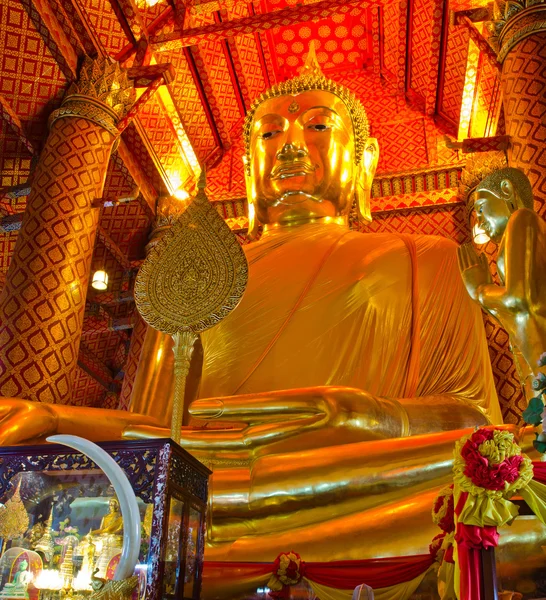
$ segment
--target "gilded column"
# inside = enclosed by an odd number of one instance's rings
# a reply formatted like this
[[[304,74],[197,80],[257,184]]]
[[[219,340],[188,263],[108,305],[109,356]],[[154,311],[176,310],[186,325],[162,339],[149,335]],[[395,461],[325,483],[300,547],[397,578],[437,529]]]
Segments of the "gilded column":
[[[105,59],[95,61],[86,58],[81,70],[79,81],[71,85],[61,106],[50,117],[50,131],[38,164],[4,287],[0,296],[0,395],[50,403],[70,403],[73,377],[76,369],[95,236],[99,211],[91,206],[94,199],[101,196],[111,151],[118,134],[116,124],[132,102],[133,90],[118,64]]]
[[[503,63],[501,81],[507,134],[511,137],[511,147],[508,153],[510,166],[522,169],[530,179],[537,204],[536,209],[539,214],[546,215],[546,17],[546,2],[542,0],[521,0],[507,3],[503,13],[494,23],[499,62]]]
[[[170,427],[174,392],[174,358],[172,337],[147,326],[143,344],[135,344],[135,350],[139,356],[132,354],[134,344],[131,344],[127,363],[137,360],[138,364],[134,382],[124,381],[120,397],[120,407],[126,399],[126,395],[130,394],[129,408],[131,412],[152,416],[166,427]],[[183,210],[184,205],[174,198],[160,198],[156,222],[146,249],[147,253],[153,248]],[[184,409],[183,424],[188,424],[188,405],[197,395],[201,372],[203,355],[200,340],[195,344],[189,373],[186,382],[186,405]]]

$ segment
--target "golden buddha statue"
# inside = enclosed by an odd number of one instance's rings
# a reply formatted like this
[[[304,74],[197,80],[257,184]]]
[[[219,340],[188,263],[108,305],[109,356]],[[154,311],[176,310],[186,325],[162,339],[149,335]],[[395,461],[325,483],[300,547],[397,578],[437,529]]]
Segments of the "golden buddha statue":
[[[91,531],[92,536],[117,534],[123,530],[123,521],[121,512],[119,502],[115,497],[110,498],[108,503],[109,511],[102,519],[99,529]]]
[[[458,273],[456,244],[440,237],[358,233],[347,228],[354,197],[362,220],[370,217],[370,190],[378,156],[377,142],[369,136],[365,110],[349,91],[326,79],[312,63],[300,76],[274,87],[255,102],[245,123],[246,170],[251,236],[260,222],[265,230],[259,240],[244,247],[249,263],[249,283],[239,307],[218,325],[202,334],[204,360],[199,399],[189,409],[195,419],[206,419],[207,427],[183,427],[180,443],[212,468],[212,520],[205,557],[210,561],[273,561],[279,552],[293,548],[307,561],[354,559],[424,552],[434,534],[429,510],[439,485],[448,480],[453,443],[467,427],[501,420],[480,312],[468,296]],[[205,571],[204,596],[234,598],[246,588],[243,580],[236,590],[220,578],[213,582]],[[133,425],[126,432],[127,437],[165,436],[165,429]]]
[[[101,523],[99,528],[90,532],[97,552],[97,565],[99,576],[105,576],[109,562],[114,555],[121,552],[122,546],[123,519],[120,509],[119,501],[115,497],[111,497],[108,502],[109,512],[101,519]]]
[[[546,251],[546,222],[535,213],[532,188],[528,178],[521,170],[513,168],[501,168],[482,179],[467,199],[476,214],[477,223],[498,247],[497,270],[501,285],[493,283],[486,255],[477,253],[472,244],[464,244],[459,250],[460,270],[469,295],[499,321],[509,334],[511,342],[523,356],[527,364],[521,371],[524,376],[536,373],[539,356],[546,351]]]
[[[438,489],[449,480],[454,442],[462,436],[465,428],[501,420],[479,308],[469,297],[458,273],[456,244],[440,237],[358,233],[348,229],[348,217],[354,198],[361,219],[370,219],[370,191],[378,156],[377,142],[371,138],[364,108],[348,90],[325,78],[311,59],[300,76],[273,87],[256,101],[245,120],[246,170],[251,235],[261,222],[265,230],[260,240],[245,247],[249,263],[249,283],[240,305],[218,325],[202,334],[204,360],[199,399],[190,408],[194,418],[207,420],[207,426],[183,427],[180,442],[197,457],[213,467],[212,526],[208,535],[207,560],[273,561],[279,552],[294,548],[307,562],[357,559],[424,552],[435,533],[429,511]],[[34,441],[54,432],[69,432],[95,439],[106,434],[93,424],[102,421],[113,439],[123,424],[126,437],[168,436],[168,431],[142,415],[103,410],[43,405],[11,399],[0,401],[3,428],[0,440]],[[205,573],[204,596],[234,598],[246,588],[243,580],[236,591],[221,581],[208,581]]]

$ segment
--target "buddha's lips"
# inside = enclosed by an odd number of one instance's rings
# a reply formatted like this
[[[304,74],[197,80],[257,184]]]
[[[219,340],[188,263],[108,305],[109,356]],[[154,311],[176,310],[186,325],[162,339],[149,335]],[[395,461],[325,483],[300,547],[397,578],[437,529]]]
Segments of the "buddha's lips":
[[[270,175],[271,179],[282,179],[297,176],[301,176],[309,173],[313,173],[317,168],[305,162],[293,162],[288,164],[284,164],[274,169]]]

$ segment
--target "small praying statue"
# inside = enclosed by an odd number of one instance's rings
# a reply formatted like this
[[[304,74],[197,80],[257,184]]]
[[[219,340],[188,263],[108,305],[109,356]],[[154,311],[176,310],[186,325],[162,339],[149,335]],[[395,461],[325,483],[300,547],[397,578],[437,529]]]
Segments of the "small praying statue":
[[[459,247],[459,265],[463,280],[470,296],[499,321],[509,334],[512,344],[525,360],[523,376],[527,377],[532,373],[536,374],[540,356],[546,349],[546,222],[534,212],[532,188],[528,178],[521,170],[513,168],[501,168],[482,179],[468,199],[476,214],[477,223],[498,246],[497,267],[500,285],[493,283],[486,256],[477,253],[472,244],[468,243]]]

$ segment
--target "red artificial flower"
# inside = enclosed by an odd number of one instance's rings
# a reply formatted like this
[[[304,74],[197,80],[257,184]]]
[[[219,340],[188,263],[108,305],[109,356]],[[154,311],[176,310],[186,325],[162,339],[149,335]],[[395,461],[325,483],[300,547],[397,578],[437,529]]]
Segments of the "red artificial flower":
[[[289,565],[286,570],[286,576],[291,579],[295,579],[299,577],[298,566],[294,561],[290,561]]]
[[[488,441],[493,439],[494,435],[494,430],[490,429],[479,429],[473,433],[470,439],[477,446],[481,445],[483,442]]]
[[[461,451],[461,455],[464,459],[466,463],[464,474],[471,480],[473,484],[479,487],[491,490],[500,491],[505,490],[505,483],[512,484],[519,476],[519,470],[523,457],[519,455],[507,458],[501,463],[497,465],[490,465],[488,459],[479,453],[479,445],[485,441],[493,438],[493,431],[489,430],[477,430],[464,445]]]
[[[441,533],[434,537],[430,545],[429,546],[429,551],[431,555],[436,556],[440,550],[444,539],[446,534],[445,533]]]
[[[448,503],[446,515],[439,521],[439,526],[444,532],[449,533],[453,532],[455,530],[454,519],[454,505],[453,496],[450,496]]]
[[[520,466],[523,460],[523,456],[517,455],[505,459],[503,462],[497,465],[496,469],[498,472],[498,476],[510,484],[514,482],[518,478]]]

